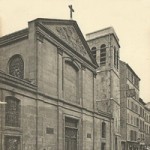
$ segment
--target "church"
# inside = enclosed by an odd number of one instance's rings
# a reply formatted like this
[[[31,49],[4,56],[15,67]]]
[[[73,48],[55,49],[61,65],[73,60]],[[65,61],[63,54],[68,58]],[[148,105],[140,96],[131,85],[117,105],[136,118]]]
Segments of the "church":
[[[119,150],[121,145],[120,136],[120,95],[117,90],[120,88],[119,81],[119,40],[113,28],[112,27],[87,34],[87,42],[85,39],[76,21],[72,20],[65,20],[38,18],[28,23],[28,28],[13,33],[0,38],[0,101],[7,104],[0,104],[0,149],[3,150],[95,150],[99,149],[104,150]],[[112,48],[116,49],[115,58],[112,59],[113,53]],[[101,54],[97,56],[100,61],[96,61],[96,53],[100,53],[101,50]]]

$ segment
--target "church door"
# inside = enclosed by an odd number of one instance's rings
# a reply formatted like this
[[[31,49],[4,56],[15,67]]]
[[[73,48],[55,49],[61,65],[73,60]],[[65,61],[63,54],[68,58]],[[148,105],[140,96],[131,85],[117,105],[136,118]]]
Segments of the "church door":
[[[68,118],[65,120],[65,150],[75,150],[79,149],[77,147],[77,131],[78,133],[77,124],[77,120],[72,119]]]

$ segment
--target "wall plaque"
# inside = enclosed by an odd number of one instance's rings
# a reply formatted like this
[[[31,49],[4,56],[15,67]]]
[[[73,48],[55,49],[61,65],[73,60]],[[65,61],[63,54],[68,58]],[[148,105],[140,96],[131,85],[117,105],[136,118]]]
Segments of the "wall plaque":
[[[87,133],[87,138],[91,138],[91,134],[89,133]]]
[[[54,134],[54,128],[51,128],[47,127],[46,130],[46,134]]]

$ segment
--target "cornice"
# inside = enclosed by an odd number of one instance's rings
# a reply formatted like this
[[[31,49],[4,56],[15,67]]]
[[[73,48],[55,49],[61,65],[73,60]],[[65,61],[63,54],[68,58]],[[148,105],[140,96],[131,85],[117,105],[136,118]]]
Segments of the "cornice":
[[[64,19],[57,19],[43,18],[37,18],[31,21],[29,21],[29,23],[32,22],[37,22],[35,23],[40,22],[44,22],[44,24],[62,24],[63,22],[64,25],[68,25],[69,22],[69,24],[73,24],[77,21],[73,20],[68,19],[70,20]]]
[[[2,47],[6,45],[10,44],[17,41],[22,40],[26,38],[28,38],[28,28],[21,30],[8,35],[6,35],[2,37],[0,37],[0,47]]]
[[[107,72],[112,71],[118,78],[119,80],[120,78],[120,74],[119,73],[115,73],[117,72],[112,68],[104,70],[97,69],[96,73],[97,71],[97,75],[99,73],[109,71]]]
[[[102,111],[99,110],[96,112],[95,113],[104,117],[107,117],[113,119],[113,115],[109,113]]]
[[[125,65],[127,68],[125,69],[128,69],[137,77],[139,81],[141,80],[135,72],[128,63],[124,62],[125,61],[120,60],[121,64]]]
[[[70,109],[66,106],[69,105],[67,106],[71,106],[78,109],[78,111],[76,111],[81,113],[81,111],[84,112],[82,111],[89,113],[90,113],[91,116],[93,116],[97,115],[102,117],[106,117],[110,119],[113,119],[112,114],[101,111],[98,112],[98,111],[91,110],[84,107],[79,104],[73,103],[70,102],[65,100],[66,99],[59,99],[56,97],[51,96],[43,93],[43,92],[38,91],[38,96],[42,96],[55,101],[58,102],[64,103],[62,104],[64,105],[58,104],[60,103],[54,104],[52,105],[59,106],[65,108],[66,108]],[[52,104],[49,100],[47,101],[43,100],[39,98],[37,99],[40,100],[46,103],[48,103]],[[71,109],[69,110],[75,110],[73,109],[69,108]]]
[[[59,53],[62,57],[63,55],[63,49],[60,48],[62,47],[57,47],[57,48],[58,55]]]
[[[87,42],[89,42],[102,38],[107,37],[109,35],[113,35],[113,36],[117,42],[118,47],[120,48],[120,45],[116,37],[113,33],[109,33],[111,34],[108,34],[96,37],[97,38],[87,40]]]
[[[0,83],[4,83],[4,84],[8,85],[21,89],[33,92],[36,92],[37,86],[32,84],[29,82],[25,80],[20,79],[7,74],[1,71],[0,72]]]

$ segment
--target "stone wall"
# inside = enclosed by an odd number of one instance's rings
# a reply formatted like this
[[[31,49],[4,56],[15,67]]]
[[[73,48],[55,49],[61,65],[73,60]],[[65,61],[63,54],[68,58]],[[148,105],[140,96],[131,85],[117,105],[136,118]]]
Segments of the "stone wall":
[[[121,106],[120,104],[121,108],[120,118],[121,116],[120,120],[121,132],[121,136],[122,140],[126,140],[127,138],[127,108],[126,110],[127,103],[126,92],[127,86],[126,81],[127,83],[126,74],[126,67],[121,61],[120,63],[120,89],[121,89],[120,94]]]
[[[94,82],[94,78],[93,74],[90,70],[86,69],[83,74],[83,107],[87,108],[85,109],[93,110],[94,101],[93,98],[94,98],[93,96],[93,92],[94,84],[93,86]]]
[[[20,116],[20,126],[18,127],[5,126],[5,106],[1,109],[0,110],[2,116],[1,119],[1,125],[0,123],[1,131],[1,137],[3,137],[2,139],[7,135],[20,138],[20,145],[23,149],[34,150],[36,149],[36,109],[35,96],[31,91],[31,93],[25,90],[22,90],[14,86],[14,87],[3,84],[1,84],[1,92],[0,96],[4,102],[5,100],[5,98],[9,96],[13,97],[19,100],[20,102],[20,111],[21,109]],[[1,140],[2,144],[1,145],[3,150],[4,148],[4,140]],[[29,96],[26,96],[27,95]]]
[[[46,40],[44,40],[43,43],[39,41],[37,41],[38,45],[38,69],[38,85],[39,91],[44,92],[46,94],[56,97],[57,95],[57,50],[56,46],[55,46]]]

